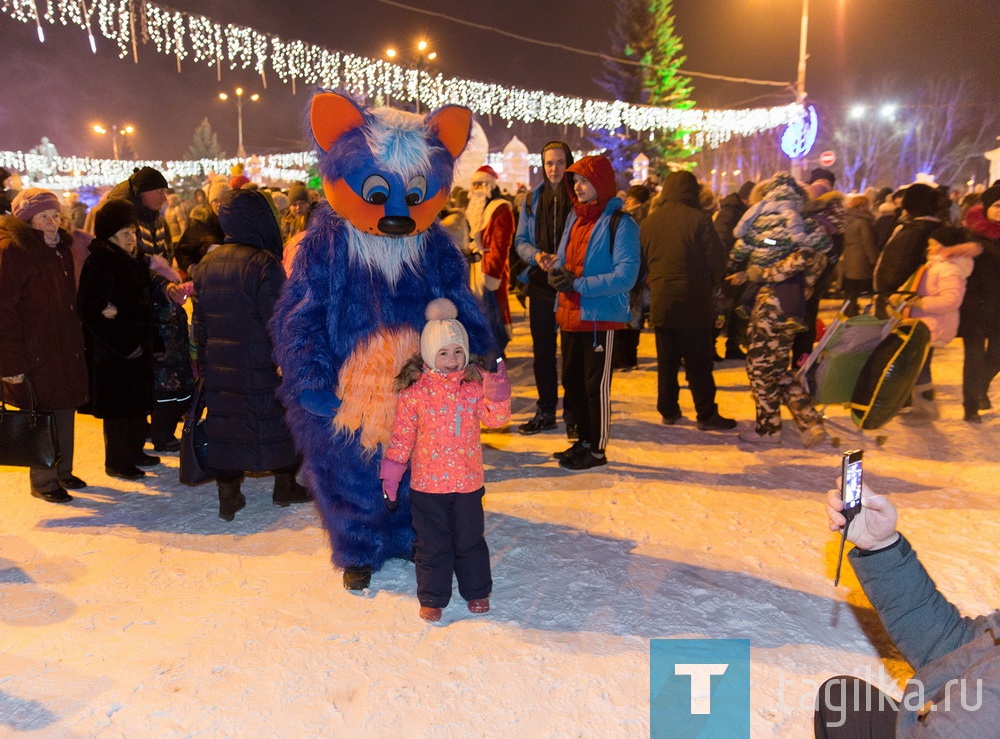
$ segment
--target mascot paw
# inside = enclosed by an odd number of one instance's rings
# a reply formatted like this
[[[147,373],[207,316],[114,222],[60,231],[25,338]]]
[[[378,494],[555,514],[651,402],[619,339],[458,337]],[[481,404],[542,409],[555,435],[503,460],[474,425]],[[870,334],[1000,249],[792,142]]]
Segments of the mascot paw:
[[[339,398],[333,393],[324,391],[306,390],[299,397],[299,403],[303,409],[314,415],[324,417],[333,417],[340,406],[341,402]]]
[[[344,569],[343,579],[345,588],[349,590],[360,591],[369,587],[372,573],[372,568],[368,566],[351,566]]]

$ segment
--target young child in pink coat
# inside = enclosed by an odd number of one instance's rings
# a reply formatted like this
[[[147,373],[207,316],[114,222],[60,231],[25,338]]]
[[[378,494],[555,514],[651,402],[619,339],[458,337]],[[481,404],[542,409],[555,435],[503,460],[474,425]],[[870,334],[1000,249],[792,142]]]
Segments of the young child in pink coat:
[[[459,592],[473,614],[488,612],[492,583],[488,547],[484,537],[484,477],[479,422],[495,429],[510,421],[510,385],[502,360],[495,374],[481,373],[468,363],[468,337],[452,302],[443,298],[432,301],[425,311],[427,322],[421,336],[421,352],[406,364],[395,381],[400,390],[390,444],[385,452],[380,473],[387,507],[396,509],[398,488],[409,461],[411,469],[410,498],[415,539],[415,558],[420,618],[437,622],[451,598],[453,572],[457,579]]]

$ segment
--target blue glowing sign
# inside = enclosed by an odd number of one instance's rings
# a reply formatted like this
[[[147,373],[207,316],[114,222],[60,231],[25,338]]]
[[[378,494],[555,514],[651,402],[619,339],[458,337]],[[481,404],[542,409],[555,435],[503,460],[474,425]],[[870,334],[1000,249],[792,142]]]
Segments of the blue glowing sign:
[[[809,106],[803,116],[789,124],[782,135],[780,145],[783,152],[792,159],[804,157],[811,149],[815,143],[818,132],[818,116],[814,106]]]

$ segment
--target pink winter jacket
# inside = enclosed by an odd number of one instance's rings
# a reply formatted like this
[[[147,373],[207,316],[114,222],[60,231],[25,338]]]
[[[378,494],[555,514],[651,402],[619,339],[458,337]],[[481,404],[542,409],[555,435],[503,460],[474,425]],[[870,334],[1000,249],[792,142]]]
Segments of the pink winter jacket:
[[[964,298],[967,280],[975,264],[969,256],[948,255],[949,249],[945,248],[941,254],[928,256],[926,269],[915,291],[921,296],[920,307],[912,309],[909,316],[923,320],[931,331],[931,344],[935,347],[943,347],[956,337],[959,326],[959,309]]]
[[[497,428],[508,422],[510,417],[510,400],[492,402],[484,399],[482,384],[475,382],[462,382],[465,372],[439,373],[425,369],[416,382],[401,391],[398,398],[391,440],[384,457],[403,464],[409,460],[411,467],[410,488],[425,493],[468,493],[483,487],[484,479],[480,433],[480,421],[488,427]]]

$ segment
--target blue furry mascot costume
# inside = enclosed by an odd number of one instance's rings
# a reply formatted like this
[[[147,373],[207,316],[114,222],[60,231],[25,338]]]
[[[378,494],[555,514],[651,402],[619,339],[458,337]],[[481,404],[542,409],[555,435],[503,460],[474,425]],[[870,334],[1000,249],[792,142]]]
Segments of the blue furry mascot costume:
[[[495,354],[491,334],[478,301],[468,288],[468,263],[436,219],[449,195],[455,160],[466,147],[471,129],[471,110],[448,105],[424,117],[392,109],[360,107],[345,95],[320,91],[311,101],[310,126],[317,146],[324,191],[329,204],[317,209],[295,256],[293,270],[276,307],[272,325],[274,357],[284,376],[280,394],[305,472],[305,482],[315,498],[331,540],[333,563],[344,570],[345,588],[363,590],[388,558],[411,558],[413,545],[407,475],[400,486],[399,508],[391,513],[383,503],[379,473],[381,447],[389,442],[396,401],[393,379],[408,359],[419,350],[425,307],[433,298],[446,297],[454,303],[469,334],[471,352],[486,356]]]

